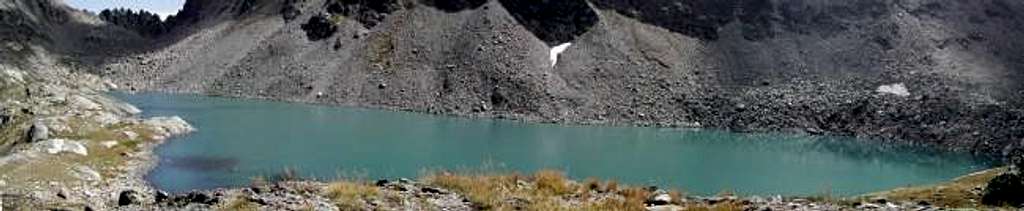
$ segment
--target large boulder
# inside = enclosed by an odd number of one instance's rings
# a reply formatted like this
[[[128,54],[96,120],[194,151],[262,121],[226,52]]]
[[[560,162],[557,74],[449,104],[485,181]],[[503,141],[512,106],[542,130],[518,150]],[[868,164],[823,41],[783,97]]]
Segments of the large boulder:
[[[119,194],[118,203],[119,206],[125,206],[142,203],[138,193],[136,191],[132,190],[126,190],[124,191],[123,191]]]
[[[31,142],[35,142],[48,139],[50,134],[49,129],[46,125],[41,122],[35,122],[30,128],[28,134],[28,140]]]
[[[68,140],[62,139],[50,139],[45,141],[39,142],[35,144],[35,148],[39,151],[45,152],[49,154],[58,154],[66,152],[80,155],[84,156],[88,155],[88,150],[81,142],[77,141]]]

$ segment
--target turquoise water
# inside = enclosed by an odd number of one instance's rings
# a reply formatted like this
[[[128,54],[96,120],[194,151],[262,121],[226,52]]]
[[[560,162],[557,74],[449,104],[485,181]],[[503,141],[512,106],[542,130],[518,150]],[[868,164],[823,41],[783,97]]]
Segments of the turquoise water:
[[[845,196],[883,190],[902,186],[936,183],[987,167],[986,163],[970,156],[904,147],[886,147],[850,138],[818,137],[805,135],[732,133],[719,131],[625,127],[572,126],[483,119],[467,119],[412,113],[197,96],[152,93],[131,95],[113,94],[143,109],[146,116],[181,116],[199,129],[195,133],[169,141],[156,149],[160,159],[158,167],[146,178],[157,187],[171,192],[248,185],[255,176],[269,177],[291,168],[301,176],[327,180],[341,177],[390,178],[416,178],[426,169],[466,170],[491,169],[529,173],[539,169],[559,169],[576,179],[590,178],[611,179],[634,185],[656,185],[681,189],[692,194],[706,195],[726,191],[748,194],[814,195],[827,194]]]

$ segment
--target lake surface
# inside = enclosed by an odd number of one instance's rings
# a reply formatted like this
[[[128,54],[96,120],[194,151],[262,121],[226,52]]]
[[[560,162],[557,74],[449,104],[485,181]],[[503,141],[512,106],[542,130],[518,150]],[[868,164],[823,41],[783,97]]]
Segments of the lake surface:
[[[144,110],[144,116],[181,116],[197,128],[198,132],[171,140],[156,149],[160,159],[158,167],[146,178],[158,188],[172,192],[247,185],[257,176],[270,177],[291,168],[301,176],[328,180],[342,177],[385,178],[416,178],[429,169],[466,170],[494,169],[527,173],[542,169],[560,169],[575,179],[595,178],[616,180],[622,183],[677,188],[693,194],[707,195],[727,191],[745,194],[822,195],[848,196],[905,186],[940,182],[988,167],[986,162],[967,155],[901,147],[885,147],[849,138],[778,134],[748,134],[701,130],[623,127],[577,126],[526,123],[503,120],[457,118],[413,113],[185,95],[151,93],[135,94],[112,93]]]

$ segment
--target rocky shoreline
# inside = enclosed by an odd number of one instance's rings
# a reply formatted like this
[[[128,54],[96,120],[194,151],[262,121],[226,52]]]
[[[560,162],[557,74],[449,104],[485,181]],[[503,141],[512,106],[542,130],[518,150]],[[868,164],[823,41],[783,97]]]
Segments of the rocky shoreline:
[[[364,210],[387,209],[422,210],[477,210],[503,208],[542,210],[557,208],[573,209],[626,210],[683,210],[693,208],[740,210],[928,210],[940,208],[920,201],[888,201],[883,198],[839,200],[820,198],[780,197],[737,197],[729,195],[710,197],[687,196],[654,187],[633,187],[605,182],[568,180],[559,173],[541,172],[534,175],[501,174],[465,175],[442,173],[418,180],[399,179],[395,181],[359,182],[338,181],[321,182],[289,178],[279,181],[256,181],[249,187],[206,190],[180,194],[170,194],[156,190],[143,178],[158,162],[152,150],[168,138],[195,130],[180,118],[157,118],[139,119],[139,109],[103,95],[113,86],[94,76],[70,73],[66,75],[7,82],[19,82],[30,90],[22,99],[6,101],[5,107],[28,106],[23,127],[3,127],[25,132],[28,142],[15,145],[11,153],[0,160],[0,188],[7,209],[134,210],[198,210],[221,209],[268,210]],[[14,68],[2,72],[8,76],[27,75]],[[52,171],[41,171],[40,168],[56,168]]]
[[[158,164],[153,149],[168,138],[190,132],[195,129],[179,117],[158,117],[142,119],[139,115],[141,111],[130,105],[105,95],[113,84],[88,74],[72,73],[59,66],[40,65],[30,72],[15,66],[0,65],[0,90],[8,94],[0,98],[0,110],[6,121],[0,125],[0,134],[4,134],[4,153],[0,158],[0,191],[5,208],[24,209],[40,209],[50,207],[81,208],[88,207],[95,210],[115,209],[111,202],[121,190],[127,189],[151,192],[153,189],[143,177]]]

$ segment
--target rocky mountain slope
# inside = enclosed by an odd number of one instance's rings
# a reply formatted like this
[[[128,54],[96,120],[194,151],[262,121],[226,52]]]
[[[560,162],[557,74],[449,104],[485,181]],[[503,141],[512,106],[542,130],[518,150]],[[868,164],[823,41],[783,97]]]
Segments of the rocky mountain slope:
[[[1024,139],[1024,114],[1022,110],[1024,54],[1024,3],[1010,0],[877,0],[843,1],[790,0],[662,0],[642,1],[608,0],[400,0],[376,1],[312,0],[271,1],[267,0],[229,1],[189,0],[181,14],[171,21],[175,25],[149,53],[115,59],[95,71],[133,89],[200,93],[318,103],[389,108],[434,113],[579,123],[600,123],[715,128],[745,131],[802,131],[818,134],[850,135],[933,145],[994,155]],[[566,43],[572,44],[552,62],[551,48]]]
[[[97,50],[96,46],[102,46],[113,52],[136,43],[149,42],[122,28],[107,25],[88,14],[70,8],[58,2],[27,0],[0,0],[0,210],[80,209],[84,207],[95,209],[109,209],[109,200],[122,189],[151,190],[142,177],[155,164],[151,149],[168,137],[190,131],[191,127],[179,118],[140,118],[138,109],[105,95],[114,84],[84,71],[82,62],[124,53],[107,53]]]

